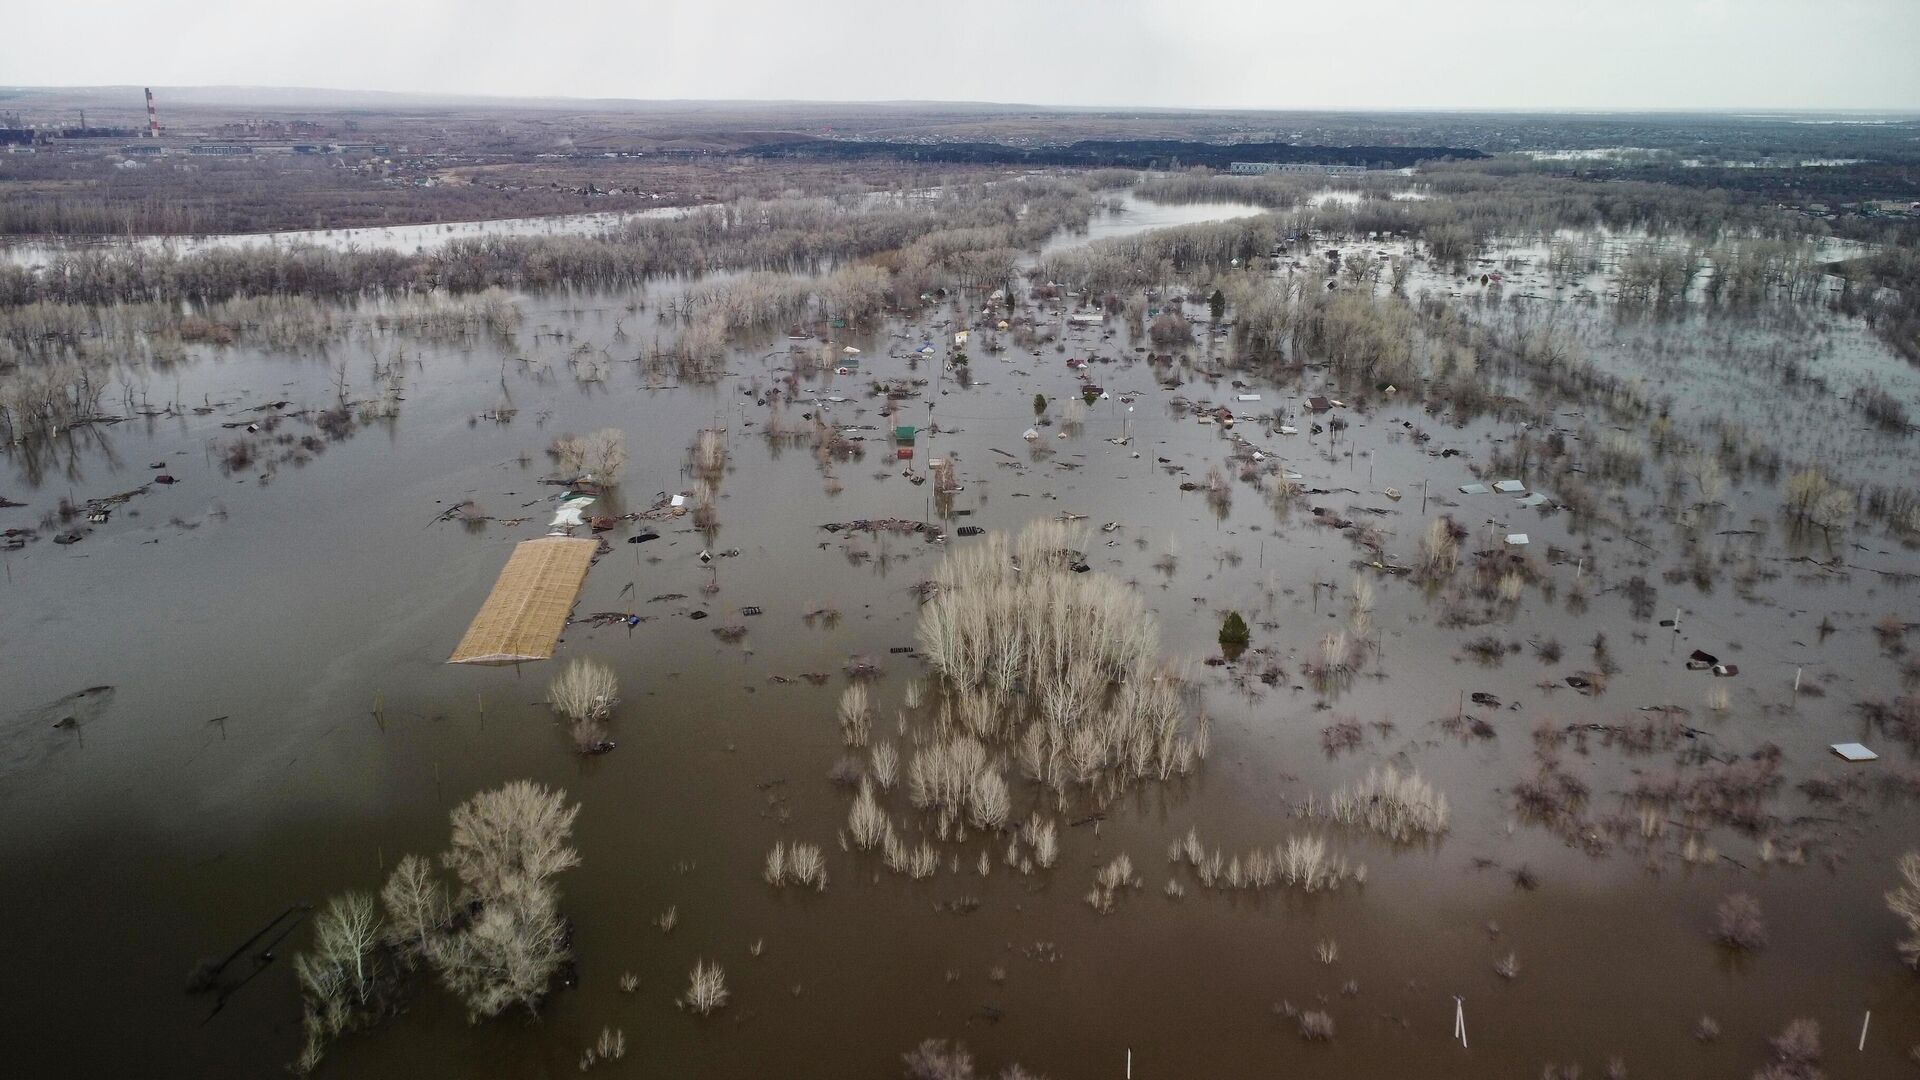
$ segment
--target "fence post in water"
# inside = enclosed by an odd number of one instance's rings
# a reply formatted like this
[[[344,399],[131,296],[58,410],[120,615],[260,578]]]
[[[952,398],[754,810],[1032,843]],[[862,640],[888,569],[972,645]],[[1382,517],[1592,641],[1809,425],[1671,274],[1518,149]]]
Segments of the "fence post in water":
[[[1860,1034],[1857,1048],[1857,1052],[1863,1052],[1871,1016],[1871,1011],[1867,1010],[1863,1018],[1863,1022]]]
[[[1464,1015],[1464,1009],[1463,998],[1456,995],[1454,999],[1456,1003],[1456,1020],[1454,1033],[1461,1043],[1464,1050],[1468,1045]]]
[[[1127,1080],[1131,1080],[1131,1069],[1132,1059],[1131,1050],[1129,1047],[1126,1052],[1126,1076]]]

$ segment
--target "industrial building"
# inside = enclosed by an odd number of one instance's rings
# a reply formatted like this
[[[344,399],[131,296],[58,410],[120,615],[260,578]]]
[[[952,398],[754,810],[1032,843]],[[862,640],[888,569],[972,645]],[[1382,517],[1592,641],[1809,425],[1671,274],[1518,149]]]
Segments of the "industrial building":
[[[1239,162],[1231,162],[1229,172],[1234,175],[1261,175],[1273,173],[1303,173],[1333,175],[1347,175],[1360,174],[1366,171],[1365,166],[1330,164],[1306,163]]]

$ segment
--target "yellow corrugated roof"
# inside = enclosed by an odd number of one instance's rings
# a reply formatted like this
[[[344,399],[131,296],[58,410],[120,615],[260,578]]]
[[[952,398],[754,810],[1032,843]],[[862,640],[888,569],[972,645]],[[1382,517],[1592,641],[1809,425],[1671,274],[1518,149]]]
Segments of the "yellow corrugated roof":
[[[599,544],[594,540],[563,537],[546,537],[517,544],[491,591],[448,661],[452,663],[499,664],[550,658]]]

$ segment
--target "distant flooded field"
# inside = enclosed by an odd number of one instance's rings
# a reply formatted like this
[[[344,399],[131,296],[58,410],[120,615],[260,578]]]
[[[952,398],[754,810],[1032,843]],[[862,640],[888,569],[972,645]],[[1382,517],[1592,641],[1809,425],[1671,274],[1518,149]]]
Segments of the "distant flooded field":
[[[212,250],[235,250],[263,246],[293,247],[314,246],[341,251],[391,250],[401,252],[437,250],[452,240],[496,237],[591,236],[636,220],[681,218],[696,209],[678,206],[635,212],[612,212],[413,225],[176,237],[143,237],[131,240],[93,239],[52,242],[0,242],[0,261],[26,267],[43,266],[59,255],[134,247],[153,252],[188,254]],[[1259,212],[1258,206],[1230,202],[1162,204],[1125,192],[1119,194],[1095,216],[1084,234],[1065,234],[1049,242],[1050,249],[1094,239],[1128,235],[1150,229],[1241,217]],[[863,203],[913,202],[914,194],[863,196]]]
[[[457,238],[589,235],[618,225],[630,219],[673,218],[689,213],[688,207],[667,207],[656,210],[581,214],[460,222],[260,233],[242,233],[184,237],[143,237],[132,239],[93,239],[53,242],[13,242],[0,244],[0,259],[21,266],[40,266],[61,254],[89,250],[111,250],[128,247],[187,254],[211,250],[232,250],[260,246],[316,246],[343,251],[385,249],[409,251],[436,249]]]
[[[1160,203],[1130,191],[1020,253],[1017,272],[857,305],[859,259],[823,259],[818,273],[718,271],[620,286],[509,287],[461,298],[351,299],[167,339],[163,358],[94,364],[104,415],[11,445],[0,471],[4,614],[0,619],[0,835],[16,964],[56,980],[15,1015],[27,1074],[263,1077],[301,1053],[303,1000],[289,961],[311,937],[303,904],[381,887],[402,857],[444,851],[455,806],[514,779],[565,790],[580,864],[554,877],[573,961],[540,1006],[480,1022],[424,968],[376,1022],[328,1041],[315,1076],[891,1077],[923,1039],[963,1040],[986,1076],[1014,1063],[1050,1076],[1527,1077],[1574,1064],[1589,1076],[1745,1076],[1792,1019],[1818,1019],[1833,1076],[1901,1076],[1920,1037],[1920,988],[1894,950],[1905,929],[1883,901],[1920,829],[1919,473],[1916,370],[1843,305],[1813,255],[1727,247],[1673,285],[1646,235],[1512,236],[1456,261],[1402,235],[1257,225],[1253,203]],[[626,460],[572,533],[603,541],[553,660],[490,668],[445,663],[516,543],[543,536],[580,470],[563,438],[613,430]],[[578,658],[606,665],[619,690],[592,754],[550,705],[550,680]],[[821,886],[770,869],[773,847],[820,849]],[[702,1016],[687,998],[696,964],[724,970],[725,1002]],[[458,225],[310,241],[419,248]],[[774,311],[696,346],[712,311]],[[1849,764],[1828,747],[1850,741],[1880,756]]]

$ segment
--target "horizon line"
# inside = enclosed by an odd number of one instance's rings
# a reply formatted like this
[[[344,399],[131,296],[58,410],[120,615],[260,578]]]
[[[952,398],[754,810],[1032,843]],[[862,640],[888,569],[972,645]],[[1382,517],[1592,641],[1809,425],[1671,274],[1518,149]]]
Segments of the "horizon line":
[[[1895,116],[1920,121],[1920,105],[1892,106],[1683,105],[1658,107],[1617,105],[1329,105],[1292,107],[1243,105],[1091,104],[923,98],[847,99],[825,98],[727,98],[586,96],[546,93],[516,94],[437,90],[406,90],[241,83],[165,84],[12,84],[0,85],[0,93],[30,92],[138,90],[150,87],[156,91],[270,91],[280,93],[355,94],[402,98],[501,103],[566,103],[610,105],[844,106],[908,107],[927,106],[1078,111],[1144,111],[1174,113],[1223,113],[1286,114],[1341,113],[1408,114],[1425,113],[1531,115],[1750,115],[1754,114]]]

